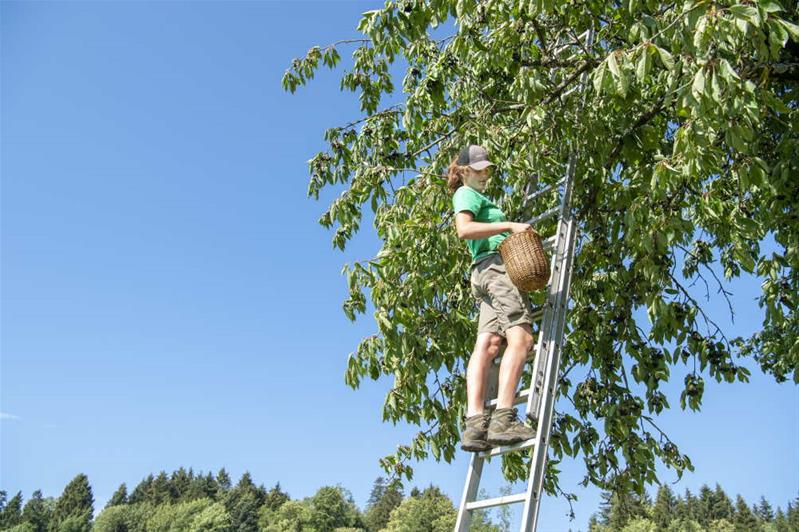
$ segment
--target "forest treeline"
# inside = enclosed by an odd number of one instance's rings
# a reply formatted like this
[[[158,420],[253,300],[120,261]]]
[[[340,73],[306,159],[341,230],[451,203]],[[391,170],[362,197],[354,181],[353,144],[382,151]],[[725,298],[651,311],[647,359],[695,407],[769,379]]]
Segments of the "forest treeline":
[[[121,484],[102,510],[95,515],[93,494],[87,475],[79,474],[68,483],[59,497],[46,497],[37,489],[26,502],[20,491],[9,499],[6,491],[0,491],[0,530],[18,532],[174,532],[178,531],[327,532],[450,532],[454,528],[457,510],[452,501],[437,487],[413,488],[407,498],[401,487],[393,486],[379,476],[375,481],[365,508],[361,511],[354,502],[351,492],[340,484],[321,487],[314,495],[294,500],[282,489],[279,482],[269,489],[254,483],[249,472],[245,472],[234,486],[224,467],[216,473],[197,474],[191,469],[180,468],[169,475],[163,471],[156,476],[150,474],[129,492],[125,483]],[[701,531],[728,532],[748,531],[799,532],[799,498],[787,503],[785,509],[775,507],[764,498],[750,506],[740,495],[733,501],[717,484],[714,490],[704,485],[696,496],[687,490],[679,497],[667,486],[661,486],[653,502],[646,493],[643,497],[605,493],[600,509],[586,525],[589,532]],[[496,523],[484,512],[475,513],[470,529],[477,532],[503,532],[511,530],[510,508],[499,509]],[[564,517],[564,528],[577,528]]]

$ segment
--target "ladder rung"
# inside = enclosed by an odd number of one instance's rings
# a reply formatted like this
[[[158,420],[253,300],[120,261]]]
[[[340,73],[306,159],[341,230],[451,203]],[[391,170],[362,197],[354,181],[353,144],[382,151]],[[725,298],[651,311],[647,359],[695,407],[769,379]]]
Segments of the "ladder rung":
[[[554,248],[555,244],[557,240],[557,235],[553,235],[553,236],[543,239],[542,240],[542,246],[545,251],[551,252]]]
[[[528,201],[540,196],[562,185],[565,181],[565,177],[554,183],[550,184],[546,186],[527,196],[526,200]]]
[[[525,501],[527,494],[525,493],[519,493],[517,494],[502,496],[493,498],[470,502],[466,504],[466,510],[472,510],[516,503]]]
[[[555,214],[557,214],[560,210],[560,206],[556,206],[545,212],[527,221],[526,223],[533,225],[538,222],[550,217]]]
[[[495,447],[488,451],[485,451],[478,453],[481,458],[493,457],[513,451],[527,449],[533,447],[535,443],[535,437],[515,444]]]
[[[530,390],[529,388],[520,391],[515,394],[513,401],[514,405],[525,402],[529,396]],[[497,403],[497,399],[496,398],[489,400],[484,403],[485,408],[492,408],[496,407]]]

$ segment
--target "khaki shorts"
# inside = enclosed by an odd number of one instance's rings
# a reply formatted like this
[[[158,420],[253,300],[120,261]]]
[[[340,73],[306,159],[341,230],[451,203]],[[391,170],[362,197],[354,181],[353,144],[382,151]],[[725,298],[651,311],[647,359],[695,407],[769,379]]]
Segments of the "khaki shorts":
[[[525,323],[532,325],[532,307],[528,296],[514,285],[507,274],[505,266],[499,253],[494,253],[483,259],[471,267],[471,293],[480,304],[480,311],[478,325],[478,334],[485,332],[492,332],[506,338],[505,331],[511,327]]]

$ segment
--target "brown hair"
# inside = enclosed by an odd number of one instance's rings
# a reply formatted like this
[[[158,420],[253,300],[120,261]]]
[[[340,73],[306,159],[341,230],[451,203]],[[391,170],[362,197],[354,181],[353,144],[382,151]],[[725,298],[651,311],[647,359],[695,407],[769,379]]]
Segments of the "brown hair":
[[[452,160],[449,166],[447,176],[447,186],[450,192],[454,193],[458,188],[464,184],[463,179],[467,171],[468,165],[461,166],[457,164],[458,157],[456,155]]]

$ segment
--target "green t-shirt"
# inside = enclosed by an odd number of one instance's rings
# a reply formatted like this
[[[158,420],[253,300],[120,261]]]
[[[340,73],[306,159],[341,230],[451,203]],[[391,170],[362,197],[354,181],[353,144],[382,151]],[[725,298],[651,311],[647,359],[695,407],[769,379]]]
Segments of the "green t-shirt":
[[[488,223],[508,221],[500,208],[480,192],[466,185],[462,185],[453,194],[452,203],[455,214],[464,210],[472,212],[474,216],[474,221]],[[507,231],[482,239],[465,239],[472,256],[472,264],[489,254],[496,253],[499,245],[512,232]]]

